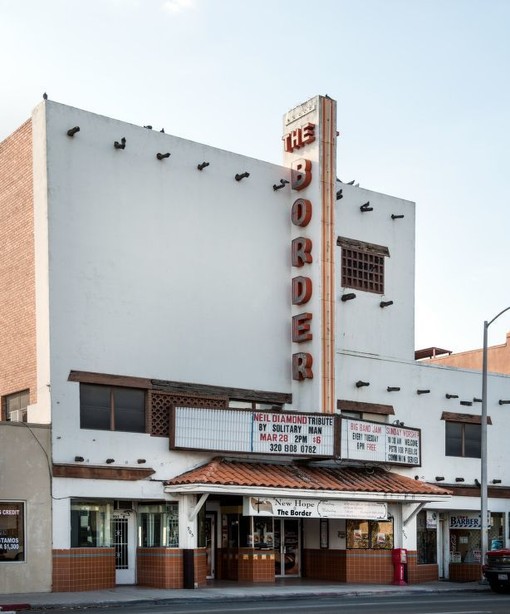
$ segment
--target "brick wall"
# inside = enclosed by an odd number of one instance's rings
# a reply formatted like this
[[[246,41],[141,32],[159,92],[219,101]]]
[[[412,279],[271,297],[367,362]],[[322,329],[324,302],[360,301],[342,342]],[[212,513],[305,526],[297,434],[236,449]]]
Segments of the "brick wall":
[[[303,552],[303,566],[302,575],[307,578],[337,582],[346,582],[346,552],[342,550],[312,549],[305,549]]]
[[[238,579],[242,582],[261,582],[266,583],[271,582],[275,582],[275,557],[274,552],[270,551],[265,552],[248,548],[239,549],[238,564]]]
[[[481,579],[482,575],[481,565],[476,563],[450,563],[449,568],[449,580],[453,582],[473,582]]]
[[[407,577],[406,580],[408,584],[417,584],[426,582],[437,581],[439,578],[439,569],[437,564],[417,564],[417,555],[416,551],[408,551],[407,562],[408,560],[406,573]]]
[[[347,571],[346,580],[347,583],[366,583],[389,584],[393,581],[393,567],[390,550],[356,550],[347,550],[346,571]]]
[[[176,588],[183,588],[183,557],[182,550],[159,547],[154,547],[150,548],[137,548],[137,584],[141,586],[170,589]]]
[[[30,403],[36,403],[36,349],[35,326],[35,292],[32,159],[32,122],[29,120],[0,144],[0,397],[26,389],[30,389]]]
[[[303,573],[304,577],[338,582],[355,583],[391,584],[393,577],[393,568],[390,550],[313,550],[309,549],[303,551]]]
[[[73,549],[53,551],[53,583],[52,588],[53,592],[68,592],[101,590],[115,587],[115,548],[73,548]]]
[[[207,585],[207,574],[208,570],[207,563],[207,553],[205,548],[201,548],[199,549],[195,549],[194,554],[194,572],[195,584],[199,587],[203,587]]]

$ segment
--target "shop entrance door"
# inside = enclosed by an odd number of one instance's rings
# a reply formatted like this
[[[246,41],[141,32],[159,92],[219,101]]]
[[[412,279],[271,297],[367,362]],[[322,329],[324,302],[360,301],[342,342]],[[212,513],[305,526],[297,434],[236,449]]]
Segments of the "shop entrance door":
[[[206,549],[207,565],[207,579],[215,579],[215,566],[216,544],[216,513],[206,513],[205,528]]]
[[[117,510],[113,512],[112,521],[112,530],[111,530],[113,545],[115,549],[116,567],[116,584],[135,584],[135,524],[135,514],[130,510]]]
[[[300,552],[301,548],[300,537],[301,521],[298,519],[282,519],[274,518],[274,525],[275,568],[275,575],[282,577],[296,577],[300,576]]]

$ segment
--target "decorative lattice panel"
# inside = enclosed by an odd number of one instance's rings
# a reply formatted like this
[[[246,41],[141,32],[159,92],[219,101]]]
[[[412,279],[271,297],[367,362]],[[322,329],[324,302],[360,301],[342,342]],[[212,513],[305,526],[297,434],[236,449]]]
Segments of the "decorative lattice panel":
[[[182,395],[160,392],[150,391],[150,418],[149,431],[152,436],[156,436],[169,437],[169,410],[171,406],[185,406],[196,407],[219,408],[224,408],[228,407],[228,399],[216,397],[199,397],[187,395]]]

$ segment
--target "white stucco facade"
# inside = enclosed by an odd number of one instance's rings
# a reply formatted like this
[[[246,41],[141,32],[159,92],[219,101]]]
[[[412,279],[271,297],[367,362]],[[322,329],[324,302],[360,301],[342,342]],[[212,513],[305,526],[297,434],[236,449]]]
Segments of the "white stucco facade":
[[[317,126],[317,138],[286,153],[278,166],[45,100],[33,111],[37,351],[37,403],[29,407],[29,422],[52,423],[52,464],[66,467],[67,477],[53,477],[52,530],[53,550],[66,550],[72,547],[71,509],[73,501],[129,501],[133,508],[142,503],[179,501],[179,547],[197,548],[194,496],[164,489],[164,482],[211,460],[215,450],[171,451],[168,438],[147,433],[80,428],[80,382],[95,381],[70,377],[71,372],[107,376],[253,391],[289,396],[281,410],[340,414],[339,401],[357,404],[360,419],[390,424],[397,421],[421,431],[421,466],[384,466],[387,470],[432,484],[474,486],[480,475],[480,459],[445,455],[445,412],[480,416],[481,376],[476,372],[417,363],[414,359],[415,230],[415,203],[336,181],[336,128],[328,104],[319,96],[300,114],[284,120],[284,132],[307,122]],[[508,416],[499,399],[510,399],[509,376],[489,376],[489,480],[508,488],[510,477],[506,439]],[[342,287],[342,248],[338,237],[384,249],[384,293]],[[387,496],[395,527],[394,546],[417,550],[416,498],[398,502]],[[474,491],[423,501],[425,508],[440,513],[480,510],[480,498]],[[135,469],[144,466],[154,471],[146,480],[99,479],[91,474],[73,477],[73,468]],[[312,202],[313,218],[304,228],[291,222],[292,205],[300,197]],[[292,304],[293,277],[308,276],[314,289],[306,305]],[[313,355],[313,377],[302,381],[292,377],[295,352]],[[303,189],[295,187],[292,164],[303,157],[312,161],[312,181]],[[331,519],[329,549],[346,549],[346,520]],[[292,317],[309,311],[310,340],[293,341]],[[311,256],[304,266],[293,264],[291,244],[294,239],[309,239]],[[445,526],[437,545],[440,575],[448,577],[449,533]],[[318,523],[304,521],[303,547],[320,548]],[[507,519],[510,502],[504,495],[489,500],[489,509]],[[233,396],[229,406],[251,407]],[[211,501],[207,510],[219,513],[219,503]],[[272,496],[270,489],[260,488],[258,496]],[[272,401],[258,403],[257,408],[270,409]],[[76,125],[81,129],[71,137],[66,132]],[[125,149],[115,147],[124,137]]]

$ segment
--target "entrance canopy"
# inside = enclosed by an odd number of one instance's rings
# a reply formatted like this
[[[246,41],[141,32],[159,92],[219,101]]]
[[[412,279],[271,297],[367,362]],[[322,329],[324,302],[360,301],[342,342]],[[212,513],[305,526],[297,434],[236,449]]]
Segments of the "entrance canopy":
[[[448,490],[376,467],[341,467],[333,466],[252,462],[234,460],[218,457],[206,464],[182,474],[165,482],[165,492],[169,493],[222,494],[306,497],[312,498],[325,497],[329,499],[348,500],[356,499],[367,501],[422,502],[444,501],[451,498],[452,493]]]

